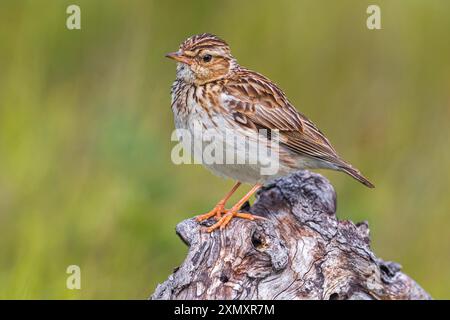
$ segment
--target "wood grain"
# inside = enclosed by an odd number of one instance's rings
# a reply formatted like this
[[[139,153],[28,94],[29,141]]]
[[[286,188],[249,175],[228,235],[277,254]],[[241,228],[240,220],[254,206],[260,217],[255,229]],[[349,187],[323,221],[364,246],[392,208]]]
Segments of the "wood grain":
[[[234,219],[225,230],[208,233],[203,228],[212,224],[212,220],[201,225],[192,219],[181,222],[176,229],[177,234],[190,247],[186,259],[163,284],[159,284],[150,299],[431,299],[430,295],[426,292],[412,279],[400,271],[400,265],[377,258],[370,248],[369,229],[366,222],[356,224],[350,221],[336,219],[336,194],[330,183],[321,175],[305,171],[300,171],[292,175],[278,179],[260,191],[253,206],[244,209],[268,219],[253,221]]]

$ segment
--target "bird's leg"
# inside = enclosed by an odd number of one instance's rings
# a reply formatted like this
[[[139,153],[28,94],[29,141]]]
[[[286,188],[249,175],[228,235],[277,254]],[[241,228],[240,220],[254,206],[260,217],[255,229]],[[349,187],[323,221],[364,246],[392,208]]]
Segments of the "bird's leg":
[[[226,203],[233,194],[238,188],[241,184],[241,182],[237,182],[233,187],[226,195],[223,199],[221,199],[218,203],[210,212],[200,215],[196,217],[196,220],[200,222],[210,218],[210,217],[215,216],[217,221],[221,219],[221,215],[225,212],[225,205]]]
[[[238,212],[242,206],[256,191],[262,187],[262,184],[257,184],[240,200],[229,210],[227,212],[219,221],[207,229],[208,232],[211,232],[218,228],[223,229],[230,222],[233,217],[238,217],[251,220],[260,219],[264,219],[264,218],[257,216],[252,215],[248,213],[242,213]]]

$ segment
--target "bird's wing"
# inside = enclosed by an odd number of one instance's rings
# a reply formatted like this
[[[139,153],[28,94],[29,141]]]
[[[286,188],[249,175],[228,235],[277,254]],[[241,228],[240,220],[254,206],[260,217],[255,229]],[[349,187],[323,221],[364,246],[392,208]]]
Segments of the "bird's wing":
[[[279,131],[280,143],[296,153],[340,165],[346,163],[341,160],[328,140],[312,122],[294,108],[280,89],[268,79],[261,75],[248,70],[243,70],[224,85],[224,92],[227,97],[223,100],[224,106],[233,116],[235,121],[239,122],[240,124],[256,130],[260,129],[275,130]]]

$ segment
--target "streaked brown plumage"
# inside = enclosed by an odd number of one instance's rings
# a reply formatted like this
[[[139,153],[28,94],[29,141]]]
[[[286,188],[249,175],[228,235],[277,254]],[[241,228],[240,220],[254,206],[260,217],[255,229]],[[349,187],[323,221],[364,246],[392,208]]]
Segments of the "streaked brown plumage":
[[[226,165],[205,165],[215,173],[241,182],[254,183],[254,192],[266,181],[299,169],[325,168],[345,172],[368,187],[374,186],[348,163],[341,159],[326,137],[310,120],[296,110],[279,87],[263,75],[240,66],[231,54],[228,44],[216,36],[209,34],[200,34],[189,38],[181,44],[179,51],[166,55],[177,61],[177,78],[172,87],[172,107],[177,128],[191,130],[194,123],[199,123],[206,129],[214,128],[219,136],[227,128],[246,135],[258,135],[258,130],[263,129],[270,131],[277,130],[280,144],[279,155],[280,168],[277,174],[265,177],[258,172],[258,166]],[[223,227],[235,216],[252,219],[257,217],[246,214],[238,213],[242,201],[228,211],[224,209],[225,202],[231,194],[224,198],[211,212],[197,218],[202,220],[215,216],[219,221],[208,230],[211,231],[218,227]],[[240,183],[232,189],[233,193]],[[251,195],[244,197],[246,201]]]

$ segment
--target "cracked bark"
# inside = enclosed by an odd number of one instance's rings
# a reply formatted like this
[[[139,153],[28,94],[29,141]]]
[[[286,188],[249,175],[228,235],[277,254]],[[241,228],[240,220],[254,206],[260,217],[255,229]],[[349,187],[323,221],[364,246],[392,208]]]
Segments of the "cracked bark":
[[[336,217],[336,194],[329,182],[321,175],[305,171],[300,171],[292,175],[278,179],[260,191],[253,206],[244,208],[248,212],[268,218],[265,220],[250,221],[234,218],[226,229],[211,233],[204,232],[204,227],[213,224],[213,220],[200,224],[193,219],[182,221],[176,228],[177,235],[190,247],[186,259],[163,284],[159,284],[150,299],[432,299],[416,282],[400,271],[401,267],[397,263],[384,261],[376,257],[370,248],[369,230],[367,222],[354,224],[350,221],[339,221]]]

